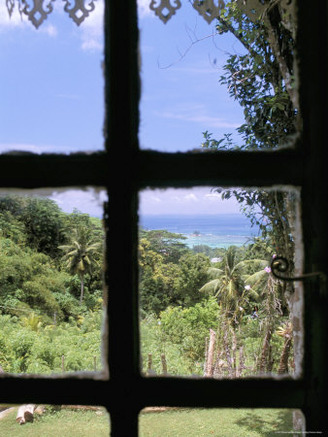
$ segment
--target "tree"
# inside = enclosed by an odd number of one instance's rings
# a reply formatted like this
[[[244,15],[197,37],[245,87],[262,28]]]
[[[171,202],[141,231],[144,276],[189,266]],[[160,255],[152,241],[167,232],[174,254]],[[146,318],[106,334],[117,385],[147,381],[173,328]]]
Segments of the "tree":
[[[245,279],[246,285],[257,292],[261,299],[261,310],[263,334],[262,345],[259,358],[258,367],[259,372],[272,372],[273,363],[271,341],[271,340],[277,325],[283,315],[282,306],[282,295],[280,282],[270,275],[271,269],[267,266],[263,270],[250,275]]]
[[[186,245],[182,242],[187,238],[181,234],[173,233],[166,230],[148,230],[140,229],[140,239],[144,239],[148,240],[149,244],[149,249],[159,254],[163,255],[163,261],[167,263],[172,262],[177,263],[181,256],[188,251]]]
[[[38,332],[42,325],[42,322],[41,317],[40,317],[33,312],[29,314],[29,316],[24,317],[21,319],[22,323],[22,325],[34,331]]]
[[[169,305],[178,305],[179,299],[177,292],[180,269],[178,265],[171,262],[167,263],[163,252],[159,253],[151,249],[151,244],[148,239],[142,238],[139,245],[139,285],[141,309],[146,312],[158,314],[162,311]]]
[[[241,138],[241,144],[231,141],[231,134],[226,134],[224,138],[216,141],[208,131],[204,132],[205,140],[202,145],[205,149],[216,150],[228,149],[249,150],[273,150],[286,145],[297,133],[301,120],[298,106],[294,64],[294,53],[296,29],[291,7],[284,1],[257,2],[256,6],[236,0],[231,0],[220,12],[218,16],[217,33],[231,33],[243,47],[242,53],[230,54],[223,68],[224,73],[220,78],[220,83],[226,86],[231,97],[238,101],[244,110],[245,122],[237,130]],[[241,210],[255,223],[259,226],[263,236],[271,240],[274,252],[288,259],[292,273],[295,247],[292,232],[295,221],[295,206],[297,199],[294,193],[274,190],[224,190],[217,188],[225,199],[235,196],[241,206]],[[291,294],[294,286],[289,282],[286,286],[286,294]]]
[[[249,4],[234,0],[226,4],[225,8],[221,10],[217,18],[218,22],[216,29],[219,34],[230,33],[237,39],[244,49],[242,53],[229,55],[223,68],[224,73],[220,78],[220,82],[228,87],[229,95],[238,101],[244,109],[245,122],[237,129],[243,140],[242,146],[233,143],[234,147],[250,150],[259,149],[274,149],[285,144],[289,136],[296,134],[300,116],[297,101],[297,89],[295,85],[294,62],[295,26],[291,11],[285,9],[286,3],[281,1],[269,2],[258,2],[258,6],[249,10]],[[218,141],[212,139],[211,134],[205,133],[205,146],[216,149],[231,147],[231,141],[222,140]]]
[[[81,305],[84,297],[84,278],[87,273],[91,273],[94,267],[97,263],[96,256],[99,252],[101,247],[101,242],[97,241],[97,242],[94,241],[89,229],[85,227],[80,227],[72,230],[71,244],[59,246],[59,248],[65,252],[63,258],[66,262],[66,266],[71,274],[77,274],[80,279],[81,288],[80,297],[80,303]]]
[[[26,242],[32,248],[55,258],[59,254],[58,245],[65,243],[64,224],[64,214],[55,202],[47,198],[12,195],[0,197],[0,214],[6,219],[10,220],[12,226],[4,225],[4,235],[11,237],[23,228],[26,237],[22,240],[21,236],[15,237],[21,241]]]
[[[179,260],[179,272],[177,288],[177,293],[179,297],[179,304],[184,307],[188,307],[194,305],[200,301],[199,290],[206,279],[209,266],[210,266],[210,261],[208,257],[202,253],[195,254],[190,252],[183,255]]]
[[[284,374],[288,373],[289,368],[288,367],[288,361],[290,353],[291,348],[293,343],[293,332],[292,323],[288,320],[284,325],[279,327],[277,331],[278,335],[284,338],[284,343],[283,348],[280,359],[278,371],[278,374]]]
[[[244,312],[245,307],[248,303],[249,297],[256,300],[259,296],[255,290],[245,288],[245,280],[247,269],[252,268],[263,270],[267,264],[267,260],[247,260],[239,261],[236,255],[236,247],[232,246],[228,248],[222,263],[222,268],[216,268],[212,267],[208,269],[208,274],[211,280],[201,287],[200,291],[203,292],[213,294],[217,297],[221,308],[221,314],[225,315],[226,319],[234,325],[238,324]]]

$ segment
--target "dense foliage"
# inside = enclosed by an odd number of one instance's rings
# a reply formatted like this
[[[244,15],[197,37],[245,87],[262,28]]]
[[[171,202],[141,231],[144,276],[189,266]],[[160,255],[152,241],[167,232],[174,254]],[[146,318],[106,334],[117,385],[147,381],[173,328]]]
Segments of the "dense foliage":
[[[298,93],[297,84],[295,43],[296,27],[293,15],[293,2],[258,2],[256,6],[236,0],[230,0],[219,13],[216,26],[218,34],[230,33],[240,43],[242,50],[237,53],[229,54],[219,80],[221,84],[227,87],[230,97],[236,100],[243,109],[245,121],[237,130],[241,140],[233,142],[231,133],[225,134],[224,138],[218,139],[213,138],[213,134],[208,131],[204,132],[204,141],[202,145],[205,150],[221,150],[268,151],[292,145],[301,127],[301,117],[298,106]],[[260,228],[263,237],[268,239],[279,255],[285,257],[289,263],[292,276],[295,248],[292,235],[297,219],[297,211],[298,195],[296,191],[270,189],[272,190],[218,189],[224,199],[234,196],[240,204],[245,215]],[[286,287],[286,293],[291,294],[294,287],[290,282]]]
[[[213,372],[231,377],[243,372],[247,374],[270,371],[286,371],[291,363],[292,343],[290,339],[291,326],[288,320],[288,308],[281,284],[272,278],[268,269],[275,248],[259,237],[251,244],[241,248],[214,249],[199,245],[190,250],[185,243],[185,237],[164,230],[148,231],[140,229],[139,248],[139,280],[141,343],[144,371],[162,373],[163,361],[166,360],[167,372],[175,374],[203,374],[207,351],[206,347],[210,330],[216,331],[216,360],[213,364]],[[0,364],[5,372],[45,373],[99,369],[101,364],[102,284],[102,248],[103,234],[101,221],[75,211],[71,214],[63,213],[54,202],[47,199],[19,196],[8,196],[0,199]],[[255,304],[259,308],[255,318],[253,312]],[[51,239],[45,235],[50,231]]]
[[[143,329],[152,332],[157,345],[153,345],[151,355],[158,353],[159,346],[173,357],[173,344],[176,356],[181,353],[189,366],[189,372],[202,373],[195,363],[202,363],[206,376],[226,376],[230,377],[269,372],[287,373],[294,364],[291,358],[292,338],[292,326],[289,316],[291,302],[288,298],[293,290],[292,283],[282,284],[271,276],[269,267],[273,256],[282,255],[290,262],[292,275],[295,250],[293,231],[297,220],[297,192],[274,189],[269,190],[225,189],[217,187],[224,200],[234,196],[240,204],[241,210],[261,231],[261,236],[242,252],[230,247],[224,254],[217,255],[222,259],[215,266],[211,266],[209,252],[203,247],[197,249],[198,261],[195,254],[181,254],[178,264],[165,261],[165,250],[156,251],[145,235],[141,257],[141,302],[145,313],[153,312],[157,318],[145,318]],[[235,0],[231,0],[221,9],[217,19],[217,34],[230,33],[238,40],[243,49],[228,56],[219,82],[226,86],[231,97],[235,99],[244,110],[245,121],[237,130],[241,140],[235,143],[230,132],[221,139],[215,139],[209,131],[204,132],[203,151],[234,150],[252,151],[273,150],[286,146],[297,134],[300,125],[294,64],[294,54],[295,30],[291,2],[258,2],[257,6]],[[206,370],[204,364],[208,359],[210,346],[201,350],[197,346],[203,326],[216,333],[214,360]],[[215,328],[208,305],[213,295],[217,306]],[[190,322],[190,316],[195,313],[200,317],[196,330]],[[200,308],[207,314],[205,326],[201,321]],[[186,262],[188,275],[183,276],[183,266]],[[160,290],[160,298],[156,303],[157,294],[155,290]],[[147,358],[144,352],[144,363]]]
[[[285,373],[293,367],[292,350],[292,341],[288,341],[288,349],[284,349],[284,341],[291,338],[288,306],[281,283],[271,276],[269,265],[275,249],[260,237],[246,247],[210,250],[203,247],[204,251],[216,256],[215,263],[197,247],[193,250],[180,246],[180,256],[175,263],[166,259],[164,254],[169,250],[170,241],[163,245],[159,254],[153,247],[154,232],[143,232],[140,242],[140,297],[142,309],[141,314],[141,345],[144,371],[148,374],[168,372],[174,374],[195,375],[204,375],[204,368],[206,360],[206,347],[211,329],[216,332],[216,351],[215,360],[212,364],[212,375],[233,377],[251,375],[268,372]],[[157,239],[168,235],[165,231],[156,231]],[[281,361],[283,350],[287,351]],[[254,306],[258,309],[254,315]]]
[[[55,202],[46,198],[9,195],[0,198],[0,364],[5,372],[29,372],[46,373],[61,371],[64,362],[65,370],[93,370],[95,361],[100,368],[100,336],[102,312],[102,249],[103,233],[101,221],[75,211],[71,214],[63,213]],[[79,300],[81,276],[79,271],[71,269],[62,247],[75,245],[77,232],[86,234],[98,250],[84,275],[85,289],[83,301]]]

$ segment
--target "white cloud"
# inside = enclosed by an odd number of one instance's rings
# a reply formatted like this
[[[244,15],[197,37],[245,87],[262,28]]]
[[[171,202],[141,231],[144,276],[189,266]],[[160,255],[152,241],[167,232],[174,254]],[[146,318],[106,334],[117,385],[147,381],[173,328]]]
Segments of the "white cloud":
[[[51,37],[56,37],[58,33],[57,28],[52,24],[47,24],[47,21],[44,21],[38,29],[36,29],[25,14],[20,14],[18,7],[18,3],[16,0],[13,11],[11,16],[9,16],[8,10],[5,4],[5,1],[0,1],[0,33],[6,31],[18,29],[18,28],[33,32],[37,32],[45,34]],[[53,7],[58,11],[59,8],[56,2]],[[51,17],[54,11],[48,16]],[[51,18],[47,18],[46,20]]]
[[[40,27],[39,31],[40,31],[45,34],[46,34],[51,37],[56,37],[58,35],[58,31],[56,27],[51,24],[47,24],[49,25],[44,25]]]
[[[199,199],[197,197],[194,193],[190,193],[190,194],[185,195],[183,199],[183,200],[187,201],[198,202]]]
[[[209,128],[232,128],[234,129],[240,126],[241,123],[236,121],[229,121],[223,118],[222,118],[207,114],[205,108],[197,108],[190,106],[190,109],[186,108],[181,110],[180,108],[176,108],[173,110],[160,112],[156,110],[156,115],[164,118],[178,120],[186,122],[196,123],[201,124]]]
[[[140,18],[144,18],[146,16],[150,16],[154,15],[155,16],[153,11],[149,8],[150,2],[150,0],[139,0],[137,1],[138,9],[138,14]]]
[[[139,197],[140,209],[140,214],[214,214],[239,213],[239,203],[234,199],[226,200],[222,200],[219,194],[211,192],[212,187],[194,187],[190,189],[174,189],[170,188],[163,190],[145,190],[141,192]]]
[[[29,152],[37,154],[46,153],[69,153],[73,152],[80,151],[87,153],[92,151],[99,150],[99,148],[91,149],[91,148],[87,150],[80,147],[74,148],[73,146],[65,144],[61,145],[56,145],[44,144],[38,145],[30,143],[0,143],[0,153],[6,153],[14,151],[15,152]]]
[[[80,35],[82,42],[81,46],[83,50],[88,51],[99,51],[103,49],[104,41],[104,0],[98,0],[95,4],[95,8],[90,14],[82,23],[77,30],[81,35]]]
[[[151,196],[151,200],[155,203],[161,203],[162,201],[159,197],[153,196]]]
[[[217,199],[221,199],[221,194],[217,192],[211,192],[213,193],[206,194],[205,197],[210,201],[217,201]]]
[[[38,146],[33,144],[19,143],[3,143],[1,144],[0,145],[0,153],[6,153],[12,151],[17,151],[30,152],[34,153],[39,154],[43,152],[46,152],[47,146]]]
[[[82,212],[82,213],[86,213],[92,216],[101,218],[103,215],[103,205],[107,200],[107,193],[103,190],[96,190],[90,187],[85,190],[77,189],[67,189],[53,192],[49,198],[55,201],[58,205],[64,212],[71,213],[75,208]]]
[[[26,26],[30,23],[27,23],[27,17],[25,16],[20,17],[22,16],[19,14],[17,3],[16,2],[11,18],[9,15],[8,10],[6,6],[5,1],[1,1],[0,4],[0,32],[3,31],[7,30],[11,28],[24,27],[28,27]]]

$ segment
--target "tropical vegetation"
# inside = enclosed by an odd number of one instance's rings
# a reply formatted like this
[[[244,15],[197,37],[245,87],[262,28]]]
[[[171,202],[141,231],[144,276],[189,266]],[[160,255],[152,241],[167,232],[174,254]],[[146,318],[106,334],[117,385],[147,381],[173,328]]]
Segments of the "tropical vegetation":
[[[216,332],[215,355],[210,376],[225,377],[245,376],[262,372],[284,373],[293,371],[293,339],[291,322],[283,285],[270,274],[270,263],[275,252],[270,239],[257,238],[247,246],[212,249],[204,246],[190,248],[186,245],[184,236],[163,230],[140,230],[139,243],[139,282],[141,345],[144,372],[162,373],[164,359],[167,373],[187,375],[204,375],[204,367],[207,359],[209,335],[211,330]],[[102,246],[103,233],[101,220],[76,211],[70,214],[64,213],[53,201],[43,198],[13,195],[0,198],[0,365],[5,372],[24,373],[45,373],[100,369],[102,365],[101,356],[101,331],[103,312],[102,270],[103,260]]]
[[[103,290],[102,277],[102,252],[103,232],[101,220],[76,211],[70,214],[63,213],[54,201],[46,198],[9,195],[0,198],[0,362],[3,371],[17,373],[49,373],[56,372],[101,369],[101,339]]]
[[[245,376],[256,373],[293,371],[293,344],[290,296],[294,290],[291,283],[286,284],[272,277],[269,266],[274,255],[283,255],[293,264],[295,245],[292,231],[295,224],[295,193],[275,189],[267,190],[224,189],[217,187],[225,200],[235,195],[244,214],[261,229],[261,235],[250,244],[242,248],[214,249],[202,246],[189,249],[183,236],[163,230],[139,230],[139,288],[141,337],[144,371],[161,373],[165,356],[168,372],[176,374],[204,374],[204,361],[209,360],[209,332],[215,331],[215,357],[211,364],[213,376]],[[101,220],[76,211],[66,215],[52,199],[10,195],[0,197],[0,309],[1,337],[0,364],[6,372],[43,372],[60,371],[62,355],[66,357],[65,370],[93,369],[94,357],[100,362],[100,335],[103,297],[102,276],[103,255],[102,251],[103,233]],[[217,27],[218,34],[231,32],[245,48],[243,53],[229,55],[220,80],[244,109],[245,123],[238,129],[242,142],[233,142],[230,132],[217,141],[210,132],[204,132],[203,150],[274,150],[287,144],[288,139],[297,133],[300,116],[297,105],[297,94],[294,67],[294,26],[281,1],[262,6],[260,15],[239,7],[233,0],[219,13]]]

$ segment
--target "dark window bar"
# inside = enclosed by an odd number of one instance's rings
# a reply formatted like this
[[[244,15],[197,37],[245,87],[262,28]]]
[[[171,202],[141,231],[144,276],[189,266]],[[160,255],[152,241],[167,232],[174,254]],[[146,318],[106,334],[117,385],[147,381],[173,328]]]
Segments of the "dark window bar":
[[[110,380],[95,379],[73,375],[53,378],[0,375],[0,403],[90,404],[106,406],[111,414],[112,437],[124,436],[133,437],[138,435],[138,413],[143,407],[155,405],[207,407],[273,407],[300,408],[305,412],[308,430],[325,432],[327,425],[325,418],[327,399],[324,389],[327,378],[327,295],[318,295],[313,284],[305,287],[305,351],[304,372],[300,379],[265,379],[219,380],[171,378],[142,378],[139,373],[138,313],[137,296],[137,191],[144,187],[211,185],[220,184],[224,186],[271,186],[277,184],[300,186],[306,211],[304,215],[305,253],[305,271],[327,271],[326,227],[328,222],[327,203],[327,164],[324,156],[326,147],[323,132],[327,118],[324,110],[327,99],[326,31],[327,5],[323,3],[309,12],[308,5],[299,1],[301,87],[305,134],[299,148],[291,151],[256,153],[219,153],[171,154],[139,151],[137,137],[139,93],[136,10],[135,1],[106,1],[105,16],[106,54],[105,58],[107,126],[106,131],[106,152],[87,155],[0,155],[0,186],[19,188],[56,187],[87,185],[103,186],[108,189],[109,201],[105,214],[107,233],[107,263],[106,286],[108,290],[108,350],[105,355],[109,362]],[[316,207],[322,214],[316,214]]]

